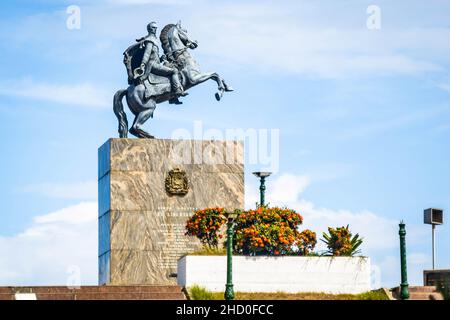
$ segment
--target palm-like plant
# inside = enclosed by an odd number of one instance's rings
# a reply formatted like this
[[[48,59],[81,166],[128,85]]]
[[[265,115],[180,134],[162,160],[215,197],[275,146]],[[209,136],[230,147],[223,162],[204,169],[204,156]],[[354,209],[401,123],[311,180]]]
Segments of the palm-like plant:
[[[327,245],[327,250],[323,255],[342,256],[354,256],[361,253],[360,247],[363,241],[363,238],[359,238],[359,233],[353,236],[349,229],[349,225],[345,226],[347,227],[341,226],[343,227],[333,228],[329,227],[328,230],[329,234],[324,232],[322,241]]]

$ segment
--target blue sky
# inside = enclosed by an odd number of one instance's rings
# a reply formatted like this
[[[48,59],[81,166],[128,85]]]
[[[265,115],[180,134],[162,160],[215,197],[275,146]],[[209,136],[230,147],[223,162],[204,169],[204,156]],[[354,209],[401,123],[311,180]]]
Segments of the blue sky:
[[[192,89],[182,106],[162,104],[157,107],[154,118],[146,123],[146,129],[158,137],[169,138],[176,129],[193,130],[194,121],[202,121],[203,128],[230,129],[279,129],[279,169],[269,180],[267,199],[270,203],[295,207],[305,216],[305,225],[319,233],[328,226],[348,225],[366,239],[362,252],[372,258],[380,285],[393,286],[399,282],[397,223],[402,219],[407,223],[410,283],[421,284],[422,270],[430,267],[431,227],[423,225],[422,209],[429,207],[450,208],[449,166],[450,108],[450,1],[232,1],[137,0],[65,1],[2,1],[0,5],[0,102],[1,135],[0,183],[0,284],[64,284],[70,275],[70,266],[79,266],[82,283],[95,283],[97,266],[96,211],[97,148],[106,140],[117,135],[117,125],[111,104],[113,92],[126,86],[126,76],[121,54],[135,39],[144,35],[147,22],[157,20],[161,28],[180,19],[192,38],[198,40],[199,46],[192,54],[204,71],[217,71],[236,89],[219,103],[214,100],[215,84],[207,83]],[[450,234],[448,224],[437,228],[437,267],[450,267]],[[246,169],[246,200],[250,205],[257,199],[257,181],[250,173],[263,164],[247,164]],[[81,10],[81,29],[69,30],[66,26],[68,5],[78,5]],[[367,29],[368,5],[377,5],[381,11],[381,29]]]

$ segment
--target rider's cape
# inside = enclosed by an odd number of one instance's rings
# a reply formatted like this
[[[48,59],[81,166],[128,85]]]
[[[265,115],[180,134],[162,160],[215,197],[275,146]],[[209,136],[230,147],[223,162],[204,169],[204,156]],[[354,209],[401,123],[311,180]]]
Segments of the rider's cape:
[[[145,49],[141,42],[132,45],[125,50],[124,55],[124,59],[123,61],[126,67],[128,76],[128,84],[134,84],[138,78],[135,75],[135,71],[140,67],[143,57]]]
[[[148,41],[139,41],[126,49],[124,53],[124,63],[126,67],[128,76],[128,85],[134,84],[143,83],[147,89],[149,96],[155,96],[169,92],[171,91],[170,84],[170,80],[167,78],[161,76],[155,75],[149,72],[151,70],[146,70],[146,74],[139,74],[141,64],[145,50]]]

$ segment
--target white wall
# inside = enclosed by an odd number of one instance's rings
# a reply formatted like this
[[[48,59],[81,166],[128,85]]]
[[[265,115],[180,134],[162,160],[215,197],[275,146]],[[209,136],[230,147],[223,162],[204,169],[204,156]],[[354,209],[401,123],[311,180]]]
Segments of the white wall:
[[[353,294],[370,291],[370,259],[366,257],[294,257],[290,256],[276,257],[261,256],[257,257],[233,256],[233,282],[235,292],[275,292],[279,291],[292,293],[303,292],[349,293]],[[224,291],[226,280],[226,256],[191,256],[182,257],[178,262],[178,284],[187,287],[199,285],[211,291]]]

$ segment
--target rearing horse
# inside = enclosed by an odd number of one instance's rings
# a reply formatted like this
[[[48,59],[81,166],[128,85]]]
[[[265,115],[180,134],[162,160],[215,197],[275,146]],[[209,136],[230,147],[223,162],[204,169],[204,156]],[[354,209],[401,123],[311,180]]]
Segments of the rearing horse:
[[[135,118],[129,132],[139,138],[155,138],[142,129],[142,125],[151,117],[158,103],[172,100],[177,97],[172,93],[170,80],[165,77],[149,74],[147,79],[142,82],[131,83],[128,88],[117,91],[113,100],[113,108],[119,122],[119,136],[126,139],[128,132],[128,123],[126,114],[123,108],[122,100],[125,95],[130,110],[135,116]],[[198,45],[196,41],[189,40],[186,30],[182,29],[180,21],[178,24],[170,24],[164,27],[161,33],[160,38],[167,62],[179,69],[180,81],[183,86],[184,90],[186,90],[210,79],[214,80],[218,86],[218,92],[214,95],[218,101],[222,98],[224,92],[234,91],[216,72],[201,73],[199,66],[187,49],[195,49]],[[151,94],[149,98],[145,99],[145,94],[146,88],[145,83],[151,90]]]

